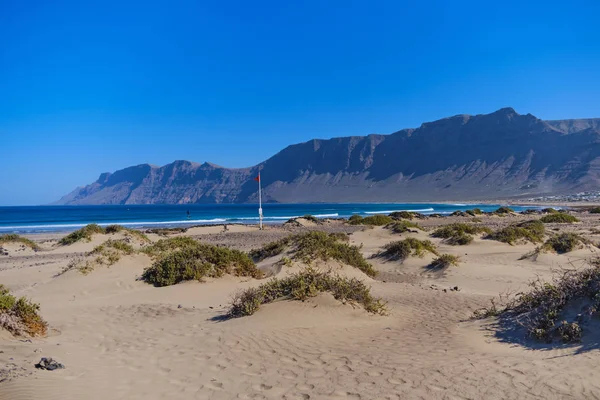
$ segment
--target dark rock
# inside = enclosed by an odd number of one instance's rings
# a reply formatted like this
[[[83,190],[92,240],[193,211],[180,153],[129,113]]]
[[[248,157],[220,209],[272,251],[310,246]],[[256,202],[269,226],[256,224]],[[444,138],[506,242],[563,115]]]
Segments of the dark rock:
[[[35,364],[35,367],[39,369],[48,370],[50,371],[58,369],[63,369],[65,368],[63,364],[59,363],[51,358],[49,357],[50,358],[43,357],[38,364]]]

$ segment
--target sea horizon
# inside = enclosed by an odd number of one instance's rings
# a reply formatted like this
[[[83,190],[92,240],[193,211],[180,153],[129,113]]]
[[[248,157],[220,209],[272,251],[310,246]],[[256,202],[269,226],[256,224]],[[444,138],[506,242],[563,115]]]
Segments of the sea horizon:
[[[159,205],[87,205],[67,206],[55,205],[33,206],[0,206],[0,233],[22,233],[69,232],[93,223],[103,226],[117,224],[133,228],[171,227],[195,225],[230,224],[258,224],[258,204],[201,204],[171,205],[161,204]],[[407,203],[275,203],[263,204],[264,224],[281,224],[290,219],[309,214],[319,218],[347,218],[354,214],[363,215],[387,214],[398,211],[411,211],[426,214],[450,214],[455,211],[463,211],[474,208],[479,208],[484,211],[493,211],[504,204],[474,203],[438,203],[413,202]],[[510,205],[516,211],[540,208],[533,205]]]

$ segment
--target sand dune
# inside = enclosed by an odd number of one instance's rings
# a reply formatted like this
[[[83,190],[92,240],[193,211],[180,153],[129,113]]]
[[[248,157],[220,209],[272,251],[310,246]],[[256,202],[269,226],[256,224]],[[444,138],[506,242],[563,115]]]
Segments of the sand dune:
[[[231,295],[238,290],[262,283],[258,280],[231,276],[158,288],[136,280],[153,261],[146,255],[123,256],[114,266],[98,268],[86,276],[74,271],[56,276],[74,256],[81,255],[108,238],[99,234],[91,241],[31,254],[0,258],[0,281],[16,293],[40,302],[42,315],[51,324],[48,337],[25,340],[0,332],[0,380],[0,399],[281,399],[577,399],[600,398],[600,356],[597,346],[558,346],[544,351],[502,342],[486,321],[470,321],[471,312],[502,292],[522,290],[529,280],[538,276],[549,280],[554,268],[578,262],[595,254],[588,248],[563,255],[543,254],[535,261],[518,259],[536,246],[530,244],[513,246],[478,238],[469,246],[449,246],[423,232],[395,235],[380,227],[352,233],[350,243],[363,246],[361,251],[367,258],[377,253],[385,243],[409,236],[432,240],[441,252],[461,256],[461,265],[435,274],[425,268],[433,257],[411,257],[403,263],[368,258],[382,275],[373,280],[358,270],[332,262],[319,265],[348,276],[358,277],[371,285],[373,294],[388,301],[390,316],[377,316],[322,294],[305,302],[281,301],[265,305],[253,316],[223,321]],[[258,240],[265,242],[288,232],[272,227],[269,234],[250,228],[236,228],[225,234],[213,228],[194,228],[185,234],[213,240]],[[302,263],[274,268],[276,258],[259,263],[259,267],[277,276],[285,276],[303,267]],[[32,365],[42,357],[56,357],[67,369],[52,372],[35,370]],[[458,286],[459,291],[442,290]]]

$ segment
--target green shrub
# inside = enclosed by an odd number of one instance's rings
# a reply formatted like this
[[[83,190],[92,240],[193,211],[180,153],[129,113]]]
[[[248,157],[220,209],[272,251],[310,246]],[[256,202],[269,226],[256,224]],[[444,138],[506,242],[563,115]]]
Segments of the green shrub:
[[[411,220],[415,217],[415,213],[407,211],[396,211],[398,212],[393,212],[389,214],[389,217],[395,220],[405,219],[410,220]]]
[[[91,241],[92,235],[105,233],[105,230],[97,224],[89,224],[82,228],[73,232],[66,236],[62,238],[59,242],[60,245],[69,245],[82,240]]]
[[[255,288],[249,288],[235,295],[228,314],[231,317],[240,317],[252,315],[264,304],[270,303],[280,299],[305,300],[323,292],[330,292],[336,299],[346,303],[362,305],[367,312],[384,315],[388,312],[386,306],[381,300],[373,298],[368,287],[361,281],[355,278],[350,278],[335,276],[309,267],[297,273],[285,278],[271,280]]]
[[[580,235],[573,233],[562,233],[548,239],[544,244],[543,247],[544,250],[552,250],[560,254],[570,252],[577,249],[583,245],[591,243]]]
[[[508,207],[503,207],[499,207],[499,208],[493,212],[493,214],[500,215],[505,215],[509,214],[514,213],[514,210]]]
[[[0,235],[0,244],[7,243],[20,243],[31,248],[32,249],[36,251],[40,250],[40,248],[36,243],[31,240],[16,234],[3,234],[5,235]]]
[[[542,242],[545,231],[544,225],[538,220],[530,220],[515,225],[511,225],[496,231],[486,236],[485,238],[510,244],[514,244],[518,241],[524,240],[534,243],[538,243]]]
[[[410,231],[413,228],[417,229],[424,230],[419,224],[404,220],[400,220],[387,225],[386,228],[391,230],[394,233],[402,233]]]
[[[470,215],[463,211],[458,210],[451,213],[450,216],[456,216],[465,217]]]
[[[349,219],[349,223],[353,225],[357,225],[361,224],[363,217],[357,214],[353,214]]]
[[[483,215],[483,211],[482,210],[478,208],[473,208],[475,209],[466,210],[465,213],[471,216]]]
[[[41,336],[46,334],[47,330],[47,323],[43,320],[39,314],[39,304],[34,303],[24,297],[18,298],[14,297],[4,286],[0,284],[0,326],[15,335],[20,336],[24,335],[35,336]]]
[[[402,261],[411,256],[423,257],[427,251],[435,255],[440,255],[431,241],[427,240],[421,240],[414,238],[407,238],[400,241],[396,241],[386,244],[383,248],[384,250],[379,253],[378,256],[387,258],[393,260],[398,260]]]
[[[571,215],[564,213],[557,212],[557,213],[550,214],[546,215],[539,220],[543,222],[544,223],[570,223],[579,222],[579,220],[575,217]]]
[[[600,207],[596,207],[591,209],[590,208],[589,213],[596,214],[600,214]]]
[[[448,244],[456,246],[459,245],[467,245],[471,243],[474,239],[472,235],[467,234],[463,232],[459,232],[444,241]]]
[[[445,242],[451,245],[465,245],[470,244],[473,240],[473,235],[483,233],[490,233],[491,231],[488,227],[462,223],[455,223],[448,225],[442,226],[436,229],[432,234],[433,237],[446,239]]]
[[[552,342],[556,337],[565,342],[578,342],[582,335],[582,329],[578,322],[580,318],[584,320],[597,314],[600,309],[600,262],[594,261],[589,268],[577,270],[565,270],[550,283],[544,282],[539,279],[530,283],[530,290],[507,302],[503,307],[499,308],[492,301],[492,307],[479,310],[473,315],[477,318],[484,318],[490,315],[497,315],[511,321],[515,321],[524,326],[531,337],[541,341]],[[577,320],[571,322],[560,320],[561,313],[571,304],[582,304],[588,304],[583,307],[579,306],[581,312],[576,316]]]
[[[374,215],[365,217],[355,218],[355,214],[349,220],[350,224],[357,225],[383,226],[389,224],[394,220],[390,217],[385,215]]]
[[[437,258],[432,261],[427,267],[428,269],[437,271],[446,269],[451,266],[457,266],[460,260],[459,257],[453,255],[447,254],[443,254]]]
[[[144,270],[141,279],[156,286],[167,286],[190,280],[201,280],[205,277],[219,277],[227,273],[239,276],[247,276],[257,278],[262,277],[262,273],[256,267],[248,255],[240,251],[196,242],[193,246],[182,247],[166,254],[154,262],[152,266]]]

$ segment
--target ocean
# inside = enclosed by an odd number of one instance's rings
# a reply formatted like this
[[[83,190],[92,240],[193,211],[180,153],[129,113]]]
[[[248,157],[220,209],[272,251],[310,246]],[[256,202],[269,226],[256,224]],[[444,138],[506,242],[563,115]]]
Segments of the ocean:
[[[195,204],[191,205],[109,205],[87,206],[26,206],[0,207],[0,233],[36,233],[56,231],[72,231],[91,223],[96,223],[102,226],[116,224],[136,228],[142,228],[162,226],[167,227],[176,226],[232,223],[258,223],[258,205],[248,204]],[[485,211],[493,211],[500,205],[480,204],[469,204],[407,203],[389,204],[369,203],[367,204],[263,204],[264,223],[282,223],[291,218],[310,214],[320,218],[329,218],[348,217],[354,214],[364,215],[387,214],[396,211],[408,210],[428,214],[437,213],[448,214],[458,210],[465,210],[477,207]],[[517,211],[533,207],[511,207]]]

